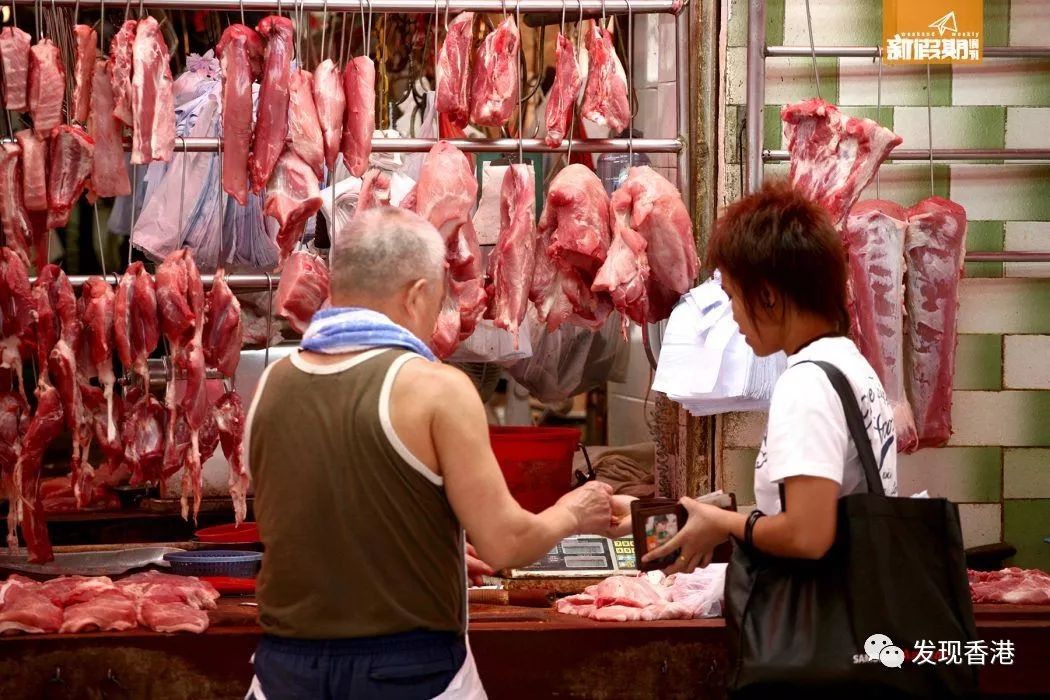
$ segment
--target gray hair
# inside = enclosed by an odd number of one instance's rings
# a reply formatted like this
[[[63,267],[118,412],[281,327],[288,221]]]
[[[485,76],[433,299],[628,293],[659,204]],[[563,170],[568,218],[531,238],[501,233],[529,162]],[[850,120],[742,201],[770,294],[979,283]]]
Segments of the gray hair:
[[[409,211],[387,206],[368,210],[356,216],[349,225],[334,238],[331,256],[331,296],[363,295],[370,297],[383,297],[394,294],[405,285],[419,279],[435,281],[444,278],[445,244],[439,232],[425,219]]]

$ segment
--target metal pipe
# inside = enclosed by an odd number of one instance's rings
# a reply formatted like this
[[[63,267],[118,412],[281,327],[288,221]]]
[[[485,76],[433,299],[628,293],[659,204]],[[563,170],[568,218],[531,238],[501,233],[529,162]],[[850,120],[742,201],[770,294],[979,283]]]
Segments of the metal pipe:
[[[267,291],[269,287],[268,278],[279,282],[279,275],[273,275],[246,273],[242,274],[238,273],[224,276],[228,285],[234,292],[258,292]],[[90,276],[84,275],[69,275],[68,278],[73,288],[78,289],[82,287]],[[212,274],[200,275],[205,289],[210,289],[215,278]],[[106,276],[116,285],[120,275],[112,274]],[[30,285],[35,284],[36,278],[30,276]]]
[[[450,0],[441,6],[451,12],[469,11],[493,13],[520,9],[521,13],[561,12],[565,6],[593,13],[624,14],[629,10],[627,0],[488,0]],[[329,12],[357,11],[367,9],[373,12],[429,13],[434,11],[434,2],[430,0],[296,0],[296,5],[308,11],[322,11],[327,7]],[[250,11],[277,11],[279,0],[149,0],[150,9]],[[689,4],[685,1],[679,8],[673,0],[630,0],[632,14],[660,13],[679,13]],[[76,7],[95,9],[101,7],[101,0],[49,0],[57,7]],[[11,0],[18,5],[34,5],[38,0]]]
[[[765,87],[766,73],[765,68],[766,4],[765,0],[749,0],[748,11],[747,96],[747,158],[748,164],[746,192],[754,192],[761,188],[763,177],[763,146]]]
[[[980,263],[984,262],[993,263],[1043,263],[1050,262],[1050,251],[1004,251],[1002,252],[970,252],[965,255],[965,261],[969,263]]]
[[[511,138],[495,139],[447,139],[450,144],[465,152],[518,152],[520,140]],[[373,138],[373,151],[407,153],[428,152],[439,139],[415,138]],[[595,153],[627,153],[630,141],[625,138],[615,139],[590,139],[573,141],[573,150],[578,152]],[[639,152],[656,153],[679,153],[685,149],[684,140],[677,138],[634,138],[634,150]],[[187,152],[219,152],[222,139],[212,137],[184,138],[178,137],[176,141],[176,154]],[[537,153],[562,153],[568,150],[567,141],[556,148],[546,145],[543,139],[525,139],[521,142],[523,151]],[[131,140],[124,140],[125,151],[131,151]],[[15,143],[14,139],[0,139],[0,143]]]
[[[1024,161],[1035,161],[1050,160],[1050,149],[933,149],[933,159],[939,161],[983,160]],[[893,151],[887,159],[893,161],[927,161],[931,158],[929,149],[903,149]],[[787,150],[765,150],[762,155],[762,159],[766,162],[785,162],[791,159]]]
[[[695,97],[693,93],[694,85],[691,72],[690,49],[690,12],[678,14],[675,20],[675,71],[677,94],[676,129],[675,135],[683,144],[683,148],[678,151],[676,162],[677,180],[679,189],[686,201],[691,201],[690,184],[690,152],[688,134],[692,101]]]
[[[1050,46],[1017,46],[1015,47],[985,47],[982,54],[986,58],[1045,58],[1050,57]],[[840,47],[818,46],[815,51],[817,57],[841,58],[877,58],[879,54],[879,46],[858,46]],[[809,47],[797,46],[767,46],[764,55],[771,58],[802,57],[810,57],[812,53]]]

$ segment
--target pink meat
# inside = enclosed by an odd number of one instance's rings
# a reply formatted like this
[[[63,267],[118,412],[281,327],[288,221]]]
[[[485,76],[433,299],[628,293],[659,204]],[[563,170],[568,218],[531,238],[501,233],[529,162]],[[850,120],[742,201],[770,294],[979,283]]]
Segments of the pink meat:
[[[203,326],[203,313],[205,302],[203,287],[191,251],[187,248],[182,248],[170,254],[156,270],[156,285],[157,307],[162,332],[174,349],[172,353],[176,358],[194,337],[198,322]]]
[[[370,209],[390,205],[390,176],[377,168],[372,168],[364,175],[354,215],[356,216]]]
[[[215,418],[223,451],[230,465],[229,489],[235,512],[235,520],[238,525],[246,519],[246,500],[249,483],[249,475],[243,447],[246,417],[242,400],[234,390],[223,395],[215,404]]]
[[[108,439],[113,440],[116,436],[116,425],[113,415],[113,390],[116,380],[113,369],[113,356],[115,351],[114,332],[115,295],[111,286],[100,277],[93,276],[86,281],[82,289],[81,317],[84,324],[80,342],[87,348],[87,355],[91,364],[91,372],[80,369],[86,376],[98,378],[103,388],[107,409],[107,417],[109,428]]]
[[[288,150],[281,157],[277,164],[267,190],[263,213],[277,220],[280,226],[277,241],[282,262],[292,253],[302,237],[308,220],[316,214],[322,203],[317,177],[311,167],[292,151]]]
[[[6,246],[18,255],[26,265],[30,264],[30,251],[33,246],[35,234],[28,211],[25,208],[22,187],[23,179],[21,163],[21,149],[17,144],[5,143],[0,154],[0,215]]]
[[[329,271],[322,258],[304,252],[293,252],[283,266],[274,301],[274,314],[288,320],[293,329],[300,334],[305,332],[314,313],[322,307],[329,295]]]
[[[620,133],[631,120],[631,108],[627,93],[627,76],[613,46],[612,35],[595,22],[587,38],[587,48],[589,55],[589,71],[583,97],[581,114],[585,118],[599,125],[606,126],[615,134]]]
[[[64,423],[64,417],[61,398],[54,387],[45,384],[38,387],[36,411],[31,419],[23,441],[20,455],[14,471],[14,489],[22,495],[16,506],[16,521],[20,523],[31,563],[45,563],[53,560],[53,553],[39,492],[39,485],[43,454],[49,444],[61,434]]]
[[[94,440],[104,455],[105,460],[101,467],[95,471],[96,494],[91,497],[93,501],[97,499],[97,492],[100,487],[113,487],[126,483],[130,473],[130,468],[124,464],[125,447],[120,430],[126,413],[124,401],[119,394],[112,394],[112,401],[107,400],[105,392],[92,385],[82,384],[81,393],[87,415],[88,428],[92,429]]]
[[[133,126],[132,89],[132,79],[134,56],[134,46],[138,22],[134,20],[126,20],[112,40],[110,47],[109,58],[107,65],[107,71],[114,98],[114,109],[113,116],[127,126]]]
[[[88,125],[88,132],[95,144],[90,183],[92,197],[113,197],[130,195],[132,190],[126,166],[123,145],[123,124],[114,116],[115,98],[108,74],[106,61],[100,59],[96,61],[93,74]]]
[[[211,405],[208,401],[206,385],[206,365],[199,333],[191,341],[184,352],[175,361],[175,366],[185,377],[183,392],[178,408],[179,417],[184,418],[189,429],[191,447],[188,453],[183,474],[181,502],[183,519],[187,519],[189,511],[189,494],[193,496],[192,514],[195,523],[199,510],[203,492],[202,473],[202,463],[214,451],[216,444],[211,445],[209,454],[205,455],[201,443],[201,430],[211,417]]]
[[[209,623],[208,614],[185,603],[177,602],[158,602],[147,598],[140,606],[138,612],[138,620],[141,625],[154,631],[166,633],[181,632],[202,633],[207,630]]]
[[[6,498],[9,504],[7,517],[8,543],[10,547],[17,547],[16,521],[16,508],[12,505],[18,502],[19,492],[16,490],[14,476],[23,439],[29,426],[30,408],[23,395],[12,392],[0,393],[0,495]]]
[[[213,283],[207,299],[207,308],[203,334],[205,359],[207,366],[216,368],[226,377],[233,377],[238,366],[243,339],[240,304],[230,289],[226,281],[224,272],[221,268],[216,271]]]
[[[62,124],[62,110],[65,86],[65,74],[60,50],[51,40],[44,38],[30,49],[28,89],[28,104],[35,131],[42,136],[47,136],[52,129]]]
[[[668,588],[655,586],[645,577],[611,576],[587,591],[595,598],[595,604],[598,608],[609,606],[624,606],[638,608],[642,608],[652,604],[670,602],[670,592]]]
[[[24,205],[27,211],[44,211],[48,210],[46,165],[47,157],[47,141],[36,134],[33,129],[24,129],[15,134],[22,153],[22,190]]]
[[[539,221],[535,268],[529,299],[535,303],[540,318],[551,332],[565,322],[596,329],[604,323],[613,308],[607,294],[597,294],[591,291],[595,275],[606,259],[610,247],[609,196],[593,171],[581,164],[571,164],[558,173],[550,185],[545,206]]]
[[[908,328],[909,385],[920,447],[942,446],[951,436],[952,381],[954,376],[957,333],[958,289],[963,270],[967,222],[965,210],[959,204],[940,197],[931,197],[909,209],[905,249],[907,284],[905,297]]]
[[[860,350],[879,376],[893,409],[898,452],[912,452],[917,445],[915,422],[905,391],[904,348],[904,251],[907,217],[902,207],[892,202],[873,200],[855,204],[846,220],[842,234],[848,253],[852,334]]]
[[[470,119],[470,78],[474,16],[473,12],[462,12],[449,25],[445,39],[440,50],[436,67],[436,108],[454,124],[462,128],[468,124]]]
[[[362,177],[368,168],[372,147],[372,139],[375,128],[375,67],[372,59],[367,56],[360,56],[353,59],[346,67],[343,76],[346,105],[341,148],[344,160],[351,174],[358,177]]]
[[[46,366],[48,357],[59,340],[63,340],[71,349],[77,346],[81,329],[76,297],[69,279],[57,265],[51,264],[40,270],[33,289],[37,326],[36,344],[40,366]]]
[[[968,571],[972,602],[983,603],[1025,605],[1050,605],[1050,574],[1036,569],[1023,570],[1017,567],[1011,567],[998,571],[990,572]]]
[[[85,189],[92,171],[94,148],[94,143],[89,135],[80,127],[63,125],[56,128],[51,139],[47,192],[48,202],[48,210],[47,223],[49,228],[64,228],[68,223],[71,212]]]
[[[243,206],[247,206],[248,190],[248,166],[252,135],[253,105],[252,84],[259,76],[252,67],[261,65],[263,50],[262,40],[254,30],[242,24],[233,24],[226,29],[216,47],[221,63],[223,77],[222,110],[223,158],[222,166],[223,189]]]
[[[699,265],[690,217],[679,192],[672,184],[648,166],[631,168],[625,181],[613,195],[610,206],[613,229],[613,240],[606,260],[596,277],[591,290],[610,293],[617,310],[638,323],[654,323],[668,317],[673,307],[695,281]]]
[[[0,62],[2,62],[4,81],[5,109],[22,112],[26,111],[28,104],[27,99],[31,36],[17,27],[5,27],[0,33]]]
[[[555,79],[548,97],[546,109],[546,144],[552,147],[559,146],[569,131],[573,108],[577,101],[582,81],[573,43],[563,34],[559,34],[557,39]]]
[[[265,65],[259,96],[258,110],[249,162],[249,171],[253,192],[259,192],[267,184],[284,149],[288,133],[288,118],[291,65],[294,32],[292,22],[285,17],[268,16],[259,23],[257,30],[265,41]]]
[[[0,592],[4,592],[0,609],[0,635],[11,632],[36,633],[53,633],[58,631],[63,621],[63,610],[53,603],[34,586],[28,585],[12,584],[9,580],[0,586]]]
[[[91,631],[120,631],[137,627],[138,617],[134,601],[115,588],[97,594],[85,602],[76,604],[66,608],[63,614],[63,622],[59,632],[64,634]]]
[[[138,600],[151,600],[165,602],[182,602],[201,610],[215,609],[220,595],[212,585],[195,577],[167,574],[151,570],[126,577],[116,582],[117,587],[130,596]]]
[[[167,424],[165,407],[151,395],[147,395],[130,406],[122,424],[122,437],[125,447],[125,456],[132,473],[131,483],[138,484],[149,482],[156,483],[161,480],[166,440]]]
[[[131,161],[134,165],[157,161],[170,162],[174,152],[175,137],[173,84],[168,50],[158,23],[153,17],[146,17],[139,21],[133,46],[132,106],[133,110],[133,140]]]
[[[290,147],[314,172],[317,180],[321,179],[325,162],[324,142],[316,104],[314,100],[313,75],[309,72],[301,69],[292,72],[290,80],[289,117],[289,129]]]
[[[66,426],[72,435],[73,451],[70,463],[70,479],[74,496],[79,507],[85,506],[89,500],[93,478],[93,467],[89,464],[87,451],[92,436],[82,398],[74,348],[63,339],[59,341],[49,355],[47,368],[50,378],[61,397]]]
[[[203,424],[196,432],[196,452],[194,444],[194,431],[190,427],[185,413],[180,413],[177,418],[173,436],[168,438],[163,448],[163,468],[162,477],[165,481],[182,470],[183,474],[182,486],[187,506],[187,517],[189,512],[188,503],[188,495],[194,492],[194,482],[197,476],[197,466],[190,464],[191,457],[202,464],[210,458],[220,446],[220,437],[218,427],[213,413],[207,413]],[[184,388],[188,385],[186,379],[178,379],[175,384]]]
[[[326,59],[319,64],[314,73],[313,90],[314,100],[317,110],[322,133],[325,155],[325,162],[329,170],[334,169],[341,147],[346,99],[343,86],[341,69],[330,59]]]
[[[794,186],[827,209],[834,225],[839,225],[892,150],[902,142],[902,138],[871,120],[854,118],[843,114],[833,105],[816,98],[801,103],[785,106],[780,113],[785,124],[791,161],[790,178]]]
[[[116,587],[111,579],[105,576],[63,576],[48,580],[39,584],[36,590],[50,600],[53,604],[62,608],[89,601],[96,596],[107,591],[116,590]]]
[[[91,102],[91,93],[93,85],[93,78],[98,51],[97,46],[98,38],[97,34],[90,26],[79,24],[74,27],[74,37],[76,42],[74,75],[75,81],[72,110],[73,120],[82,124],[87,124]]]
[[[508,16],[481,42],[476,51],[471,80],[471,120],[475,125],[499,127],[506,123],[518,104],[520,88],[519,83],[519,62],[520,36],[513,16]]]
[[[145,386],[149,384],[147,360],[159,342],[160,330],[157,296],[153,277],[146,272],[142,262],[133,262],[121,278],[114,299],[114,341],[123,367],[141,377]]]
[[[490,276],[492,280],[492,307],[495,325],[512,333],[517,347],[519,327],[526,313],[531,289],[536,256],[535,249],[536,236],[535,217],[535,181],[532,166],[515,163],[505,175],[503,180],[500,205],[501,221],[500,233],[496,249],[490,259]]]

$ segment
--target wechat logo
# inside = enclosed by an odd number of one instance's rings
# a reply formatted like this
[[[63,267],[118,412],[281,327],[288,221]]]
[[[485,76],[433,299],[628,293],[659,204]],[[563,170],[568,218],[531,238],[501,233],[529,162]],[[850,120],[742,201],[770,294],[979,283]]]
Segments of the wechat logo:
[[[867,639],[863,648],[871,661],[877,661],[889,668],[902,668],[905,658],[903,650],[899,647],[894,645],[892,641],[888,636],[881,634],[874,634]]]

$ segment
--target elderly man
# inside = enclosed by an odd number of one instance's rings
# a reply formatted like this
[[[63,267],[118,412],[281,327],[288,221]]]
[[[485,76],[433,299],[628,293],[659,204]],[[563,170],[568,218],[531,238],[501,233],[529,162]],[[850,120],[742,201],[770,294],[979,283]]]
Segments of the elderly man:
[[[333,241],[331,280],[332,308],[316,314],[298,353],[269,367],[261,379],[248,417],[248,449],[255,492],[255,512],[266,551],[258,583],[259,618],[265,635],[254,658],[256,675],[249,698],[484,698],[466,639],[467,616],[464,529],[483,560],[497,568],[530,564],[572,533],[608,533],[624,513],[613,511],[608,488],[594,483],[576,490],[539,515],[525,511],[510,495],[490,446],[484,406],[468,376],[436,360],[421,339],[430,337],[443,302],[445,245],[438,231],[414,213],[383,207],[363,214]]]

